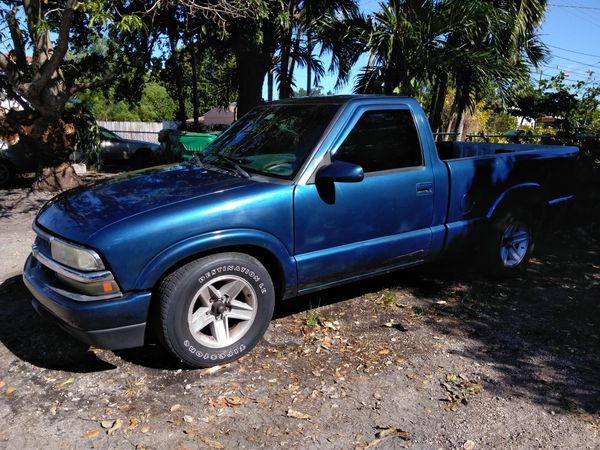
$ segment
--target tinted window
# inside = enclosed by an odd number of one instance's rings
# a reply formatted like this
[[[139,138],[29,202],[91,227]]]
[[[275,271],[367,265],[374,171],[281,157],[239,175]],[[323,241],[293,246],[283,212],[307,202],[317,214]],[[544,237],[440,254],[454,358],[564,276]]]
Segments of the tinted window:
[[[339,148],[333,159],[360,165],[365,172],[374,172],[422,165],[422,154],[418,135],[412,115],[409,110],[382,110],[380,111],[369,111],[364,113]]]
[[[291,179],[295,175],[317,143],[326,128],[339,108],[339,105],[323,104],[272,104],[257,107],[245,115],[205,149],[203,162],[217,162],[219,155],[228,157],[247,171],[282,178]]]

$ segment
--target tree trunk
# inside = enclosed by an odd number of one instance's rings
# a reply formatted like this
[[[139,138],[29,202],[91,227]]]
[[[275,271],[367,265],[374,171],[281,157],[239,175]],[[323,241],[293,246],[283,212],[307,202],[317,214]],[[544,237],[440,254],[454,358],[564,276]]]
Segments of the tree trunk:
[[[447,93],[447,77],[443,77],[438,80],[434,89],[434,95],[431,106],[429,118],[431,127],[433,132],[435,133],[439,132],[441,126],[441,122],[445,100]]]
[[[293,37],[293,30],[292,26],[295,3],[293,0],[290,0],[288,4],[288,13],[290,22],[290,26],[289,30],[286,30],[281,43],[280,77],[279,82],[279,99],[285,99],[291,97],[291,85],[292,79],[290,75],[290,67],[291,63],[290,56],[292,51]]]
[[[183,85],[181,72],[177,54],[177,37],[172,31],[169,36],[169,40],[171,49],[171,62],[175,79],[177,102],[178,100],[178,108],[176,120],[181,122],[182,126],[185,126],[187,118],[185,108],[185,101],[183,91]]]
[[[452,131],[455,135],[456,140],[463,140],[464,127],[465,123],[466,105],[466,94],[464,91],[464,89],[458,88],[456,94],[455,103],[456,107],[455,111],[456,113],[456,117]]]
[[[192,79],[193,107],[193,113],[194,131],[199,131],[199,114],[200,116],[199,108],[198,85],[197,57],[198,49],[194,43],[190,41],[189,45],[191,52]]]
[[[240,75],[238,81],[238,100],[237,104],[238,116],[239,118],[261,102],[262,98],[262,90],[264,79],[268,71],[269,63],[268,58],[262,58],[259,52],[246,51],[236,53],[237,68]]]
[[[273,101],[273,92],[274,86],[273,71],[269,69],[267,76],[268,77],[267,82],[268,96],[268,100],[269,102]]]
[[[82,183],[79,177],[70,163],[64,162],[57,166],[47,167],[40,167],[36,175],[36,179],[33,185],[33,189],[54,192],[58,192],[74,188],[80,186]]]

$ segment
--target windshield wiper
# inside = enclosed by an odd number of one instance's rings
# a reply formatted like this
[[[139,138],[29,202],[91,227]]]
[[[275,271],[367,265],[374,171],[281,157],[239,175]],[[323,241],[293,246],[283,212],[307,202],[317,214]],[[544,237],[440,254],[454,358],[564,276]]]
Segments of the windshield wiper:
[[[237,164],[234,159],[225,155],[221,154],[214,154],[213,156],[218,160],[224,162],[232,168],[233,168],[235,172],[245,178],[250,178],[250,174]]]

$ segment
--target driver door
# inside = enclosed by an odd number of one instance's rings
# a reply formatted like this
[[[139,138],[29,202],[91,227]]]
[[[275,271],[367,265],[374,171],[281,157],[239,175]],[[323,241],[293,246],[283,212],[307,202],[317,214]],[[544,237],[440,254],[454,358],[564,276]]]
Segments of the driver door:
[[[361,182],[353,183],[336,182],[326,186],[315,183],[296,186],[294,196],[295,249],[298,271],[299,293],[306,292],[316,288],[421,262],[429,250],[433,212],[433,171],[424,164],[422,148],[412,112],[407,107],[385,106],[358,109],[327,156],[333,161],[342,161],[359,165],[364,169],[365,177]]]

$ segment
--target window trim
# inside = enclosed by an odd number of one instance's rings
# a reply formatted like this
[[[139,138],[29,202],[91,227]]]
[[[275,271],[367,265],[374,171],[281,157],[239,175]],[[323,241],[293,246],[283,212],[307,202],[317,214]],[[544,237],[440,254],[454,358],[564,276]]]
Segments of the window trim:
[[[369,112],[376,111],[409,111],[415,131],[417,135],[421,157],[421,164],[419,165],[394,168],[368,172],[365,171],[364,176],[369,177],[375,175],[384,175],[402,171],[406,171],[420,169],[426,167],[425,161],[425,157],[423,149],[423,144],[414,112],[408,105],[394,105],[367,105],[357,108],[353,113],[350,119],[335,139],[334,143],[326,153],[329,157],[329,160],[332,161],[335,154],[343,143],[347,138],[363,115]]]

